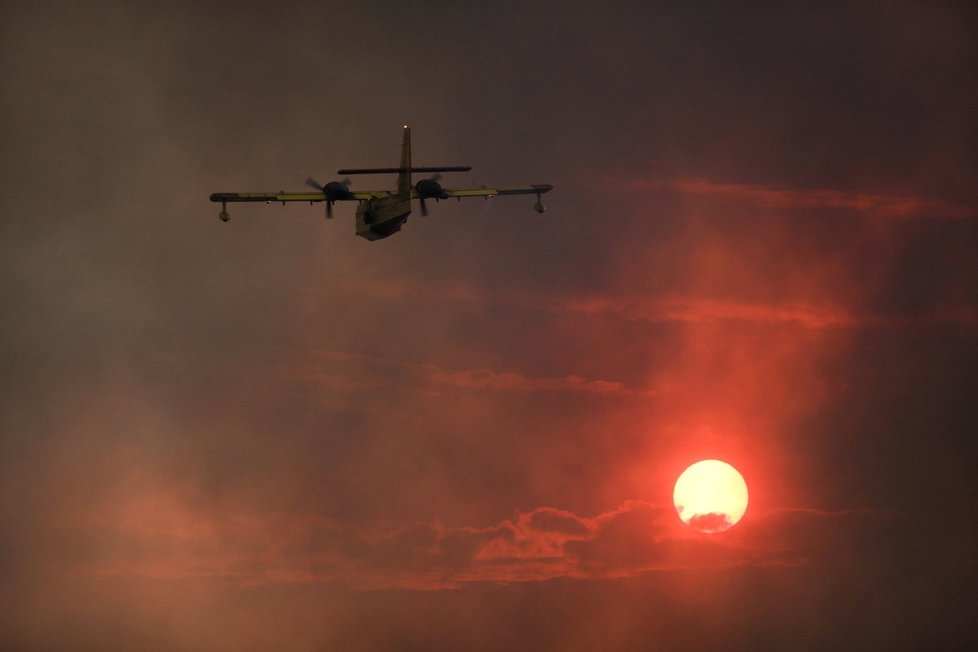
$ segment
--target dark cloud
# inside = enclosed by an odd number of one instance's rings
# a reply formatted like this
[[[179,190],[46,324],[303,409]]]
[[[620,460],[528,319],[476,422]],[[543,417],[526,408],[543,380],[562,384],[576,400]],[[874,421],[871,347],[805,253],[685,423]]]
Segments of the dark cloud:
[[[722,513],[707,513],[705,514],[695,514],[689,520],[690,525],[701,531],[712,533],[722,531],[729,528],[732,524],[728,516]]]
[[[567,535],[570,537],[583,538],[590,533],[591,529],[586,522],[572,513],[552,508],[543,507],[535,510],[525,517],[528,518],[530,527],[537,531],[544,532],[553,532]]]

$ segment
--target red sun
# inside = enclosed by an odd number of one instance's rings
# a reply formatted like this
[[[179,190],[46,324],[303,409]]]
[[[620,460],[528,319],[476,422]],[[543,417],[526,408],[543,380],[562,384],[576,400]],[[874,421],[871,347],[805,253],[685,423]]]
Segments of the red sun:
[[[721,532],[731,527],[740,521],[746,511],[748,503],[748,489],[743,477],[733,466],[719,460],[703,460],[688,467],[677,479],[674,491],[674,504],[680,519],[685,523],[702,532],[709,533]]]

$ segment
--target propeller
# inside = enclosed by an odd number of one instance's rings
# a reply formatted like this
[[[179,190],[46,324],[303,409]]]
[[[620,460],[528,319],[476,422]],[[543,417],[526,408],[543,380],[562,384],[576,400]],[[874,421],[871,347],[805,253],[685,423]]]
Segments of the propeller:
[[[419,187],[421,216],[428,216],[428,212],[425,200],[426,198],[426,193],[421,192]],[[440,172],[435,172],[432,176],[428,177],[427,181],[431,181],[437,184],[441,180],[442,176]],[[437,190],[441,190],[440,185]],[[418,186],[423,185],[419,183]]]
[[[325,193],[325,187],[317,181],[311,177],[308,177],[306,181],[306,185],[313,188]]]
[[[338,199],[345,199],[350,196],[349,187],[353,181],[348,177],[339,182],[334,181],[324,186],[310,176],[306,181],[306,185],[320,191],[324,196],[326,207],[326,216],[329,220],[333,217],[332,208],[334,202]]]

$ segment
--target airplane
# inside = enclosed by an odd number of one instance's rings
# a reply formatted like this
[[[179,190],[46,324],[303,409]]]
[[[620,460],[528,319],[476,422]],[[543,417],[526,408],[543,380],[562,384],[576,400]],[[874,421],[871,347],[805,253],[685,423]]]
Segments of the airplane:
[[[356,234],[370,241],[382,239],[400,231],[412,210],[412,200],[419,199],[422,216],[428,215],[426,199],[440,200],[449,198],[484,197],[488,199],[499,195],[536,194],[535,210],[539,213],[546,211],[541,196],[553,188],[551,184],[540,184],[450,189],[440,186],[441,172],[470,171],[470,166],[411,167],[411,129],[404,124],[400,166],[396,168],[374,168],[340,169],[337,174],[348,175],[394,173],[398,174],[396,190],[351,190],[349,177],[322,185],[310,176],[305,183],[317,192],[213,193],[209,201],[223,204],[219,218],[227,223],[230,219],[226,204],[234,202],[282,202],[283,206],[288,202],[326,202],[326,218],[332,218],[332,206],[337,201],[359,201],[356,216]],[[433,173],[428,177],[420,180],[412,186],[412,173]]]

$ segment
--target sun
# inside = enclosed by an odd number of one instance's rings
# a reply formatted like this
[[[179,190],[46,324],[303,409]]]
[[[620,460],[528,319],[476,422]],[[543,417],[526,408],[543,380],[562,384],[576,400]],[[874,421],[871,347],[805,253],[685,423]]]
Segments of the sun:
[[[748,503],[748,489],[743,477],[733,466],[719,460],[702,460],[688,467],[678,478],[675,485],[673,498],[677,513],[683,522],[702,532],[714,533],[726,530],[740,521],[746,511]]]

